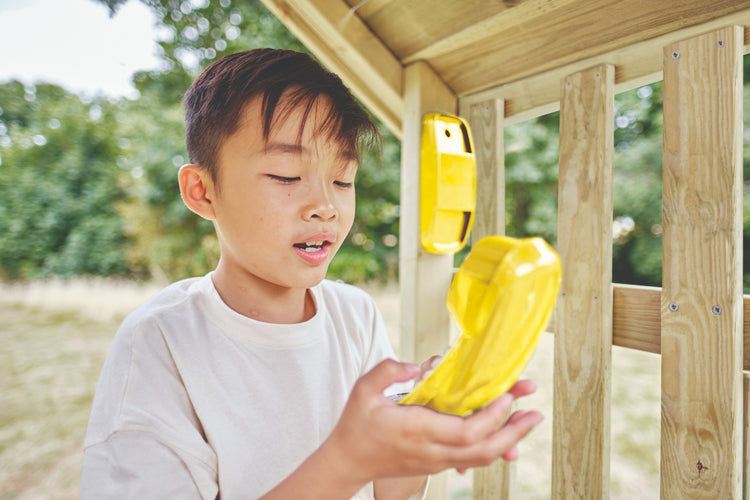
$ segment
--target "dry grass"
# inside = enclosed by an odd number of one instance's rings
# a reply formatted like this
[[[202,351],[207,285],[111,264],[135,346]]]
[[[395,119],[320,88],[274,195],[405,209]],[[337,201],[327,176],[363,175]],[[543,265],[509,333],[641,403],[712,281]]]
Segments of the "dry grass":
[[[0,499],[49,499],[62,500],[78,498],[78,485],[82,455],[81,448],[92,397],[99,372],[115,331],[124,315],[161,287],[156,285],[96,280],[92,281],[51,282],[16,285],[0,284],[0,337],[3,343],[0,360]],[[659,498],[659,356],[615,349],[613,353],[611,495],[612,499]],[[521,456],[516,466],[518,499],[549,499],[551,468],[553,336],[545,335],[525,374],[539,384],[539,390],[519,406],[540,409],[548,418],[521,444]],[[370,288],[382,312],[394,342],[398,344],[398,291],[396,287]],[[463,476],[451,472],[446,474],[450,499],[470,499],[471,473]]]

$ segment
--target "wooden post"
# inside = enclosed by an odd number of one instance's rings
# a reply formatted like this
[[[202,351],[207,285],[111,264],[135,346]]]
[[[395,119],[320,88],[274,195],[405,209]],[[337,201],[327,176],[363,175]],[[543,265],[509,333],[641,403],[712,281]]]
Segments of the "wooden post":
[[[748,433],[750,426],[750,374],[743,372],[743,427],[743,438],[742,445],[743,461],[742,472],[743,476],[742,491],[742,499],[750,499],[750,437]]]
[[[401,358],[406,361],[422,362],[435,354],[441,354],[450,343],[450,319],[446,304],[446,297],[452,277],[453,255],[436,255],[425,252],[420,244],[419,225],[420,150],[423,115],[432,111],[456,113],[457,99],[426,63],[418,62],[405,68],[404,95],[405,112],[403,123],[401,182],[400,251],[401,342]],[[428,495],[430,499],[445,499],[445,476],[439,475],[432,477]]]
[[[560,123],[558,226],[558,250],[562,263],[563,276],[556,311],[552,480],[552,498],[571,499],[609,498],[610,378],[612,327],[612,188],[614,113],[614,68],[610,65],[600,65],[572,75],[562,81]]]
[[[730,27],[666,46],[664,52],[663,281],[662,296],[662,377],[661,498],[728,499],[741,498],[742,436],[742,178],[743,32],[741,27]]]
[[[505,185],[504,154],[504,101],[499,99],[491,99],[487,101],[474,104],[469,107],[468,118],[474,143],[477,171],[477,205],[474,224],[471,237],[472,245],[487,235],[505,234]],[[477,468],[473,470],[473,499],[478,500],[506,500],[511,498],[514,484],[514,464],[498,460],[489,467]]]

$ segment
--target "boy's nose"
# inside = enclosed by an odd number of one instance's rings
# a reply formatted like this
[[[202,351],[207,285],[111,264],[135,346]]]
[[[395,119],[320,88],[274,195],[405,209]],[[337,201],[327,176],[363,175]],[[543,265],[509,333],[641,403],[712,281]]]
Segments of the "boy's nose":
[[[335,218],[337,214],[337,209],[334,203],[330,189],[322,185],[311,187],[308,203],[304,210],[304,219],[311,220],[317,219],[325,221],[331,220]]]

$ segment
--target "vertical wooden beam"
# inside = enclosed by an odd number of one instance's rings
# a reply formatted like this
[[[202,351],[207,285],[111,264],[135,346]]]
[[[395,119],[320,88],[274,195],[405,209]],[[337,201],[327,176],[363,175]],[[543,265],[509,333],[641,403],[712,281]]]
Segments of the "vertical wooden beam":
[[[504,101],[500,99],[491,99],[486,101],[473,104],[469,107],[468,118],[474,145],[477,170],[477,206],[471,238],[472,245],[487,235],[505,234],[505,180],[504,157]],[[473,500],[505,500],[511,498],[514,485],[515,473],[514,464],[499,460],[489,467],[477,468],[473,470]]]
[[[742,424],[743,432],[742,451],[743,455],[742,476],[743,474],[742,491],[742,499],[750,499],[750,437],[748,434],[750,427],[750,374],[743,372],[743,426]]]
[[[560,294],[556,309],[556,330],[555,341],[552,498],[609,498],[610,381],[612,324],[612,187],[614,112],[614,66],[600,65],[572,75],[562,81],[560,121],[558,228],[557,248],[561,258],[563,273]]]
[[[477,207],[471,237],[472,244],[487,236],[501,234],[505,234],[505,183],[504,144],[504,99],[488,99],[490,100],[469,105],[467,116],[472,135],[475,152],[477,171]]]
[[[742,124],[743,32],[740,27],[730,27],[666,46],[664,52],[663,272],[662,305],[662,365],[661,498],[728,499],[741,498],[742,390]]]
[[[453,255],[436,255],[425,252],[420,244],[419,227],[420,148],[423,116],[430,111],[456,113],[457,101],[455,96],[425,62],[417,62],[405,68],[403,136],[402,143],[400,235],[399,249],[400,253],[401,343],[401,358],[410,361],[421,362],[433,355],[442,353],[450,342],[450,320],[446,305],[446,296],[451,282],[453,262]],[[445,476],[438,475],[432,478],[428,495],[430,499],[445,499]]]

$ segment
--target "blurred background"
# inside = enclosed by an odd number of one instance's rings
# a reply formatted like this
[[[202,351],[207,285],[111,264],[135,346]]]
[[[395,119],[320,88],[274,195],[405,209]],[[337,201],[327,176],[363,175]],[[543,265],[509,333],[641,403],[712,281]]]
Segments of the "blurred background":
[[[181,101],[184,92],[204,67],[225,54],[260,46],[306,50],[257,0],[0,0],[0,189],[0,399],[0,498],[76,498],[83,436],[98,372],[122,317],[167,282],[208,272],[218,260],[218,244],[210,224],[183,207],[176,182],[177,169],[187,161]],[[659,286],[661,279],[662,84],[652,84],[616,96],[615,145],[614,282]],[[384,312],[394,343],[398,344],[398,249],[400,144],[383,126],[384,148],[367,156],[357,177],[358,213],[354,227],[330,269],[330,276],[370,289]],[[628,383],[613,380],[613,434],[612,498],[658,497],[659,429],[658,356],[616,351],[615,369],[628,374]],[[514,236],[541,235],[554,244],[556,239],[558,115],[551,114],[505,129],[507,234]],[[548,457],[549,428],[542,428],[529,453],[529,484],[518,475],[524,498],[548,498],[548,486],[535,471]],[[528,370],[542,385],[534,405],[551,405],[551,343],[546,339]],[[467,498],[468,477],[451,478],[452,498]],[[744,236],[750,235],[746,195]]]

